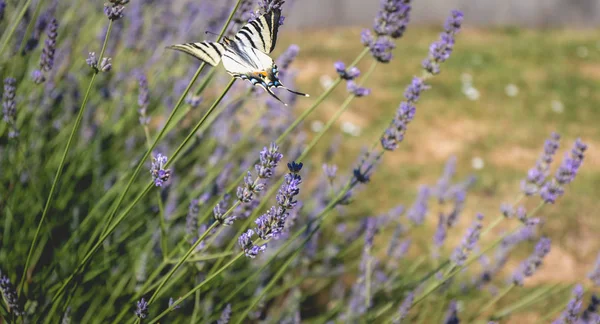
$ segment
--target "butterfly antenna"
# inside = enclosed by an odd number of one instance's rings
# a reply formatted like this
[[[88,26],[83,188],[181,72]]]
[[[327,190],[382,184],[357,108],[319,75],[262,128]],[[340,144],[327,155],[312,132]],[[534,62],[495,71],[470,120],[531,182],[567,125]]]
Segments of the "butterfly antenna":
[[[270,95],[277,100],[282,103],[286,106],[288,106],[287,103],[284,102],[274,94],[270,88],[265,88],[265,89],[269,95]]]
[[[208,34],[212,35],[219,36],[219,34],[209,31],[205,31],[205,34],[209,35]]]
[[[309,94],[307,94],[295,91],[285,87],[281,87],[284,89],[294,94],[301,96],[309,97]]]

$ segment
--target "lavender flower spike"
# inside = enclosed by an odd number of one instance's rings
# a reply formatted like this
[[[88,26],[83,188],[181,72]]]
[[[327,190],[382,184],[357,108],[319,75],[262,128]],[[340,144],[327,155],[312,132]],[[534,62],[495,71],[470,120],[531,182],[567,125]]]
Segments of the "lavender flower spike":
[[[421,186],[417,197],[414,203],[411,207],[407,212],[407,218],[411,221],[416,225],[420,225],[424,222],[428,209],[428,204],[427,202],[430,196],[430,192],[429,188],[425,186]]]
[[[592,294],[591,299],[589,304],[583,313],[581,317],[582,323],[586,324],[590,323],[599,323],[600,321],[600,314],[598,314],[598,309],[600,306],[600,299],[597,295],[593,295]]]
[[[469,254],[475,247],[479,239],[482,227],[483,214],[477,214],[476,219],[471,226],[467,231],[460,244],[453,252],[451,258],[452,262],[458,266],[462,266],[466,260]]]
[[[402,102],[397,110],[394,118],[391,122],[389,127],[385,131],[380,141],[383,148],[389,151],[394,151],[404,139],[404,134],[406,133],[408,125],[414,118],[416,111],[415,103],[419,100],[421,93],[430,88],[425,84],[424,80],[415,76],[410,84],[406,89],[404,94],[406,101]]]
[[[52,19],[48,27],[47,32],[47,37],[48,37],[45,41],[45,46],[42,51],[40,59],[40,66],[41,70],[46,71],[50,71],[54,64],[54,59],[56,48],[57,31],[58,27],[58,23],[56,19]]]
[[[11,129],[8,134],[9,138],[17,137],[19,133],[17,129],[16,122],[16,102],[15,98],[16,94],[16,80],[10,77],[6,77],[4,81],[3,106],[3,120],[11,126]]]
[[[549,169],[553,161],[554,156],[559,147],[560,135],[554,132],[553,132],[545,142],[543,152],[537,161],[535,166],[528,171],[526,179],[522,180],[521,187],[523,193],[529,196],[536,194],[544,182],[549,173]]]
[[[149,103],[149,96],[148,83],[147,79],[145,75],[141,74],[138,78],[139,86],[138,105],[139,107],[138,111],[139,115],[139,121],[141,125],[148,125],[150,121],[150,117],[147,116],[147,110]]]
[[[275,143],[271,143],[268,149],[265,146],[259,155],[259,162],[254,166],[257,173],[257,178],[254,180],[250,171],[244,179],[244,185],[237,188],[237,197],[240,202],[245,203],[250,203],[253,199],[255,194],[259,193],[265,188],[265,184],[261,180],[272,178],[274,170],[279,162],[284,156],[279,152],[279,148]]]
[[[553,179],[547,181],[541,189],[539,194],[545,203],[554,203],[558,198],[564,194],[564,186],[572,182],[582,164],[584,158],[584,154],[587,149],[587,145],[583,143],[580,139],[577,139],[574,144],[569,154],[566,155],[558,169]]]
[[[400,306],[398,310],[398,314],[396,318],[394,319],[393,324],[400,324],[403,319],[405,319],[412,306],[414,298],[414,292],[410,292],[406,297]]]
[[[112,21],[118,20],[124,16],[123,12],[125,8],[125,4],[126,4],[130,1],[128,0],[107,0],[110,2],[105,4],[104,8],[104,12],[108,19]]]
[[[257,235],[262,239],[267,240],[273,237],[276,237],[283,232],[286,220],[289,214],[287,211],[292,209],[299,203],[294,199],[299,193],[299,186],[303,181],[298,173],[301,169],[301,164],[297,164],[293,162],[288,165],[290,171],[285,177],[285,181],[280,188],[277,195],[276,194],[277,206],[272,207],[255,221]]]
[[[588,278],[593,281],[593,282],[596,286],[600,286],[600,253],[599,253],[594,267],[592,271],[588,274]]]
[[[1,22],[4,17],[5,10],[6,6],[6,1],[4,0],[0,0],[0,20]]]
[[[266,248],[266,245],[262,245],[258,246],[253,244],[252,237],[254,234],[254,230],[250,229],[246,232],[241,234],[238,240],[238,244],[242,249],[246,256],[250,258],[255,258],[259,252],[263,252]]]
[[[153,158],[151,169],[152,178],[154,182],[156,187],[162,187],[165,182],[169,180],[171,173],[171,169],[165,169],[165,165],[167,162],[167,157],[159,153],[156,157]]]
[[[15,100],[16,90],[16,79],[10,77],[6,77],[4,81],[3,106],[3,119],[6,123],[13,124],[15,123],[16,115],[16,104]]]
[[[458,317],[458,311],[457,302],[453,300],[452,300],[448,308],[444,322],[444,324],[459,324],[460,322],[459,318]]]
[[[576,285],[572,292],[573,298],[569,302],[566,307],[566,308],[558,319],[553,322],[553,324],[574,324],[578,323],[578,315],[581,309],[583,301],[583,289],[581,285]]]
[[[0,271],[0,289],[10,311],[16,316],[20,316],[24,314],[15,288],[12,284],[9,278]]]
[[[543,237],[538,242],[532,255],[527,258],[517,269],[513,274],[512,280],[514,284],[522,286],[526,277],[532,276],[535,272],[542,264],[543,259],[550,251],[551,243],[551,239]]]
[[[227,304],[227,305],[223,311],[220,318],[217,322],[217,324],[228,324],[230,320],[232,310],[231,305],[232,304]]]
[[[463,13],[457,10],[453,10],[446,22],[444,28],[444,32],[440,35],[440,39],[432,44],[429,51],[429,57],[423,61],[422,66],[428,72],[434,75],[440,73],[440,64],[447,60],[452,52],[455,42],[455,36],[460,30],[464,17]]]
[[[384,63],[390,62],[392,58],[392,51],[395,47],[393,40],[402,37],[405,31],[409,21],[409,17],[411,9],[410,0],[381,0],[381,8],[376,17],[374,22],[373,29],[375,36],[373,36],[370,30],[364,30],[361,34],[361,41],[365,46],[369,47],[372,55],[377,61]]]
[[[134,313],[135,313],[136,317],[143,319],[147,317],[148,315],[148,303],[143,297],[141,300],[136,303],[136,309]]]

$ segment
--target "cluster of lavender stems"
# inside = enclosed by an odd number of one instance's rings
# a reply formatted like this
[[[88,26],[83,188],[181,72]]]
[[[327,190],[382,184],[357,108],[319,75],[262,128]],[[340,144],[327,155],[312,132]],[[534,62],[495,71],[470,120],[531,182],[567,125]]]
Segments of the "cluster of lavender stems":
[[[199,225],[199,213],[214,202],[213,212],[219,224],[231,225],[233,220],[239,217],[251,219],[252,213],[262,211],[260,202],[269,198],[262,195],[268,180],[273,177],[277,166],[283,156],[275,142],[261,151],[259,162],[255,164],[255,175],[248,171],[242,185],[230,196],[226,187],[228,178],[237,171],[237,164],[242,171],[253,164],[254,156],[240,155],[235,162],[220,163],[230,156],[223,153],[232,140],[238,141],[245,134],[235,129],[241,119],[233,103],[229,113],[217,118],[213,124],[229,128],[209,135],[195,128],[191,135],[196,135],[198,139],[191,150],[184,153],[179,161],[190,160],[198,156],[192,153],[202,150],[213,152],[210,158],[218,162],[204,164],[192,174],[201,179],[211,179],[210,173],[221,173],[211,181],[195,181],[193,176],[185,177],[172,173],[169,164],[180,153],[178,148],[168,164],[166,155],[158,154],[152,158],[150,173],[153,185],[160,188],[158,197],[168,202],[166,210],[157,214],[161,219],[161,229],[148,236],[151,249],[156,249],[158,239],[165,239],[164,228],[165,218],[173,228],[168,234],[175,236],[180,228],[177,221],[170,222],[168,217],[175,219],[180,215],[178,204],[185,197],[174,188],[176,183],[181,182],[191,191],[190,196],[196,197],[189,206],[185,223],[185,235],[192,245],[197,243],[199,234],[205,239],[210,230],[211,239],[205,247],[213,245],[211,251],[219,251],[232,236],[224,231],[232,227],[221,227],[218,233],[209,229],[206,224]],[[304,242],[299,245],[291,240],[277,251],[275,255],[294,243],[295,252],[282,258],[286,266],[293,265],[297,272],[288,270],[288,276],[323,271],[335,272],[335,268],[329,268],[335,261],[335,253],[328,250],[344,248],[334,239],[330,240],[320,228],[322,216],[337,208],[342,211],[344,205],[352,203],[355,186],[368,184],[383,155],[368,151],[360,156],[358,165],[348,176],[350,185],[340,190],[341,199],[326,195],[329,190],[315,190],[313,199],[307,199],[304,204],[298,201],[303,180],[299,173],[303,167],[302,163],[288,163],[288,171],[276,196],[276,204],[254,221],[254,227],[241,234],[237,241],[245,256],[252,260],[266,250],[266,244],[272,240],[274,246],[303,232],[308,233]],[[427,214],[435,208],[429,205],[429,198],[438,197],[440,205],[451,200],[450,209],[439,213],[438,227],[434,237],[434,245],[441,249],[450,229],[456,225],[465,205],[466,187],[462,184],[451,185],[452,170],[447,170],[436,186],[422,186],[413,205],[401,219],[402,212],[398,211],[385,216],[368,217],[352,235],[345,233],[347,241],[356,240],[361,234],[365,236],[358,278],[348,301],[349,313],[370,316],[379,297],[386,296],[402,297],[392,302],[398,304],[393,316],[396,323],[409,318],[409,313],[422,298],[420,287],[399,288],[388,285],[389,279],[399,277],[399,272],[382,265],[373,250],[375,232],[397,225],[397,237],[388,249],[388,254],[400,259],[406,255],[411,242],[405,222],[416,225],[424,225]],[[552,179],[547,179],[552,158],[558,148],[558,135],[553,134],[546,146],[543,156],[525,182],[536,187],[525,193],[539,194],[545,203],[554,203],[564,192],[566,185],[572,182],[582,163],[587,146],[578,139]],[[362,35],[363,42],[378,62],[386,63],[391,60],[395,40],[403,35],[407,25],[411,8],[410,1],[383,0],[372,31],[365,31]],[[278,273],[285,273],[283,266],[274,274],[263,271],[257,285],[259,293],[249,294],[242,291],[239,296],[252,298],[250,305],[238,315],[237,309],[247,303],[232,303],[237,308],[234,313],[228,300],[218,307],[211,304],[220,297],[220,292],[206,286],[201,292],[205,310],[214,313],[214,319],[223,324],[228,323],[232,316],[238,316],[233,320],[242,321],[248,316],[255,319],[265,316],[269,309],[268,300],[262,300],[268,290],[272,289],[271,282],[289,283],[289,279],[280,277]],[[415,77],[404,93],[405,100],[380,141],[384,151],[395,151],[404,137],[408,124],[415,118],[416,104],[424,90],[429,89],[424,77]],[[535,229],[540,219],[528,217],[523,207],[506,206],[501,209],[506,217],[516,217],[524,223],[523,231],[503,239],[497,264],[488,264],[482,277],[488,283],[490,277],[498,276],[498,268],[504,264],[509,250],[519,243],[536,236]],[[431,46],[429,56],[423,63],[424,70],[432,75],[440,72],[440,65],[449,58],[454,46],[454,38],[460,29],[463,18],[462,13],[453,11],[439,40]],[[186,270],[196,276],[200,286],[219,276],[226,280],[231,280],[240,273],[256,271],[264,258],[244,262],[245,268],[227,269],[232,263],[219,267],[224,258],[220,256],[210,271],[204,267],[212,261],[192,260]],[[52,20],[47,28],[48,38],[44,47],[40,64],[41,69],[33,74],[35,83],[50,81],[46,84],[49,89],[53,87],[52,76],[43,72],[56,71],[55,62],[59,65],[60,55],[56,54],[56,40],[57,20]],[[452,263],[459,267],[465,267],[469,253],[477,250],[482,229],[482,216],[477,216],[461,242],[451,255]],[[542,237],[533,254],[522,263],[513,276],[513,284],[519,285],[542,265],[542,260],[550,250],[550,241]],[[574,322],[582,318],[597,318],[598,301],[594,298],[581,317],[583,294],[581,287],[573,291],[573,298],[557,322]],[[257,15],[280,9],[284,1],[273,1],[261,0],[256,11],[253,1],[241,1],[238,24],[243,24]],[[3,114],[6,122],[16,127],[16,79],[7,78],[5,82],[3,97]],[[139,122],[145,127],[150,127],[150,118],[146,112],[151,104],[147,79],[143,75],[138,78],[138,104]],[[118,41],[123,27],[125,5],[130,1],[110,0],[105,5],[104,12],[116,30],[116,37]],[[355,85],[354,80],[361,74],[357,68],[347,68],[339,61],[334,65],[341,78],[347,81],[347,91],[358,97],[368,95],[371,90]],[[8,310],[18,317],[24,312],[17,293],[7,277],[3,275],[0,279],[0,287]],[[132,301],[137,322],[150,317],[149,306],[159,294],[158,292],[169,279],[169,274],[162,282],[150,300],[141,297],[147,290],[142,288]],[[99,85],[103,98],[118,97],[123,93],[113,84],[126,79],[124,71],[116,71],[106,76],[112,80]],[[103,57],[99,60],[93,52],[85,62],[96,72],[109,72],[112,68],[111,58]],[[113,248],[112,235],[118,240],[120,235],[128,236],[114,229],[124,216],[109,230],[113,215],[109,215],[106,228],[98,242],[106,242],[107,249]],[[334,180],[344,177],[334,164],[325,164],[323,168],[325,181],[335,191]],[[443,323],[458,323],[461,309],[456,300],[451,300]],[[165,255],[155,277],[140,276],[141,287],[148,288],[172,261]],[[283,73],[298,53],[297,47],[290,47],[289,51],[282,55],[280,64]],[[99,126],[91,114],[84,116],[84,132],[93,134]],[[76,289],[65,290],[61,287],[55,297],[61,301],[80,296]],[[187,96],[187,90],[178,93],[184,92],[179,103],[173,106],[174,99],[165,94],[164,104],[175,111]],[[170,297],[167,312],[176,309],[192,295],[187,294],[175,301]],[[112,193],[124,187],[115,180],[106,181],[106,190]],[[295,301],[293,316],[284,317],[300,321],[300,301]],[[159,149],[164,152],[174,141],[168,133]],[[134,179],[135,174],[114,208],[115,214]],[[137,196],[124,215],[130,212],[141,199],[142,195]],[[189,106],[198,106],[201,100],[196,96],[188,101]],[[193,314],[200,312],[200,298],[197,298]],[[597,267],[589,274],[592,280],[597,281]],[[249,138],[243,143],[256,144],[261,139]],[[124,307],[122,313],[132,316],[131,307]],[[309,223],[303,218],[305,209],[311,214]],[[144,216],[156,212],[153,207],[143,211]],[[3,15],[4,1],[0,1],[0,23]],[[181,263],[189,261],[181,257],[177,266],[171,268],[173,273]],[[90,250],[82,264],[86,262],[96,250]],[[112,270],[116,273],[124,271],[116,264]],[[236,201],[235,206],[228,209],[231,197]],[[148,155],[152,153],[156,142],[149,145]],[[155,25],[153,33],[166,32]],[[298,145],[283,141],[282,147]],[[107,256],[108,263],[115,263],[112,257]],[[125,108],[116,106],[110,112]],[[311,244],[311,248],[301,249],[306,244]],[[155,100],[164,100],[158,93]],[[135,137],[131,142],[131,147],[135,147]],[[86,216],[93,220],[94,212]],[[162,313],[152,321],[157,321],[162,317]],[[293,259],[300,254],[300,262]],[[345,320],[341,313],[337,320]],[[173,12],[164,12],[165,18]],[[66,299],[59,294],[65,291]],[[268,285],[265,278],[272,278]],[[77,129],[78,122],[73,129],[73,134]],[[267,137],[272,134],[265,130]],[[283,15],[279,23],[283,25]],[[222,95],[227,95],[228,87]],[[107,113],[109,119],[115,117]],[[299,154],[289,154],[293,158]],[[185,9],[193,11],[191,6]],[[186,164],[182,161],[182,170]],[[26,264],[25,271],[30,269]],[[267,262],[273,262],[274,257]]]

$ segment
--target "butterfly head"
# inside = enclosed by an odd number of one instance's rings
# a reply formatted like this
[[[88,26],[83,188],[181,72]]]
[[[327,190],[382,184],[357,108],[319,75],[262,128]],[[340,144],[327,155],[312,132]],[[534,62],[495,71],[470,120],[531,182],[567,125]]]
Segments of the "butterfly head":
[[[241,75],[241,79],[246,79],[254,85],[260,86],[266,90],[270,95],[287,106],[287,104],[280,99],[273,93],[272,88],[283,88],[294,94],[308,97],[309,95],[292,90],[285,87],[281,82],[278,76],[279,72],[277,66],[273,63],[272,67],[263,71],[252,72],[247,75]]]

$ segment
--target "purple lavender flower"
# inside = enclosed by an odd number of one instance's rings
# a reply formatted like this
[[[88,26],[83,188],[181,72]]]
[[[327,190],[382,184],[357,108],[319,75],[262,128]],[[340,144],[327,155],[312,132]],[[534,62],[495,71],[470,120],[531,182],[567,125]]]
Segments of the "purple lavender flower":
[[[590,302],[588,306],[583,313],[581,317],[583,324],[587,324],[598,323],[599,320],[600,322],[600,317],[598,313],[598,309],[600,306],[600,299],[597,295],[592,295],[591,298]],[[595,322],[592,321],[595,320]]]
[[[435,194],[438,198],[441,204],[446,200],[446,196],[451,184],[452,177],[453,177],[456,171],[456,165],[457,161],[456,156],[452,156],[446,162],[442,176],[439,178],[435,188]]]
[[[125,4],[126,4],[130,1],[128,0],[108,0],[109,2],[104,5],[104,12],[108,19],[112,21],[116,21],[124,16],[123,12],[125,8]]]
[[[56,44],[58,24],[57,20],[53,18],[48,26],[47,33],[47,38],[45,41],[45,46],[42,51],[40,59],[40,69],[47,72],[51,70],[54,64],[54,60],[56,48]]]
[[[430,194],[429,188],[425,186],[420,186],[419,192],[415,201],[411,207],[407,212],[407,218],[411,221],[416,225],[422,225],[425,219],[428,209],[428,201]]]
[[[263,239],[267,240],[273,237],[282,233],[284,229],[285,223],[287,217],[287,213],[280,214],[277,208],[273,206],[264,214],[255,220],[257,236]]]
[[[154,182],[156,187],[161,187],[169,180],[171,173],[171,169],[165,169],[165,165],[167,162],[167,157],[159,153],[155,158],[154,156],[152,161],[151,172],[152,178]]]
[[[558,198],[564,194],[564,186],[572,182],[582,164],[587,145],[583,143],[580,139],[577,139],[574,144],[570,154],[566,154],[553,179],[546,181],[540,191],[540,196],[544,201],[546,203],[554,203]]]
[[[553,324],[573,324],[578,323],[578,315],[581,309],[583,301],[583,289],[581,285],[576,285],[572,292],[573,298],[569,302],[566,307],[566,308],[558,319],[553,322]]]
[[[370,48],[371,54],[378,62],[383,63],[389,63],[393,57],[392,51],[396,46],[394,42],[390,39],[386,37],[380,37],[375,40],[370,44]]]
[[[243,233],[238,239],[238,244],[242,249],[247,257],[251,258],[255,258],[259,252],[262,252],[266,250],[266,244],[258,246],[253,244],[252,237],[254,235],[254,231],[252,229],[248,229],[247,232]]]
[[[545,142],[544,146],[544,150],[540,157],[537,161],[535,166],[528,171],[527,178],[521,181],[521,188],[524,194],[530,196],[537,193],[544,182],[549,173],[549,169],[553,161],[554,156],[559,147],[560,135],[554,132],[553,132]]]
[[[192,94],[188,94],[188,95],[185,100],[185,103],[191,106],[191,108],[196,108],[202,103],[203,99],[201,96],[199,96]]]
[[[475,247],[479,239],[482,227],[483,214],[477,214],[476,219],[466,233],[462,240],[460,245],[454,250],[452,254],[451,259],[454,264],[458,266],[462,266],[466,260],[469,254]]]
[[[526,277],[532,276],[535,272],[542,264],[543,258],[550,252],[551,242],[550,238],[542,237],[538,242],[532,255],[527,258],[516,270],[513,274],[512,280],[514,284],[522,286]]]
[[[405,31],[409,21],[409,16],[411,9],[410,0],[381,0],[381,8],[375,19],[373,27],[376,37],[373,36],[369,30],[364,30],[361,34],[361,41],[364,45],[369,47],[374,58],[380,62],[385,63],[389,62],[393,56],[391,52],[395,46],[393,40],[402,37]]]
[[[465,203],[466,195],[466,191],[464,190],[458,190],[454,195],[454,205],[452,210],[447,217],[447,224],[448,228],[454,227],[454,226],[457,222],[460,215],[464,207]]]
[[[99,71],[104,72],[109,72],[112,68],[112,60],[111,58],[103,57],[98,68]]]
[[[503,215],[503,216],[507,218],[511,218],[515,215],[515,211],[511,204],[507,203],[501,203],[500,207],[500,211]]]
[[[168,303],[168,307],[173,309],[171,310],[175,310],[178,309],[182,306],[179,304],[178,304],[174,306],[173,306],[175,302],[176,301],[172,298],[174,297],[170,297]],[[180,297],[178,301],[181,301],[181,299]]]
[[[253,11],[254,5],[255,0],[242,0],[239,5],[238,9],[235,14],[232,20],[237,27],[241,26],[245,24],[252,19],[256,17]],[[231,28],[228,34],[233,37],[237,31],[237,28]]]
[[[300,50],[299,46],[295,44],[291,44],[286,50],[285,52],[281,54],[277,60],[277,65],[279,68],[281,74],[282,69],[283,70],[287,70],[291,64],[295,59],[298,55]]]
[[[244,237],[240,237],[238,241],[246,253],[247,256],[251,257],[247,251],[251,251],[251,237],[255,232],[262,240],[268,240],[272,238],[277,239],[283,232],[285,227],[285,223],[289,215],[289,211],[293,209],[299,203],[295,198],[299,193],[299,186],[302,182],[301,176],[297,173],[302,169],[302,163],[290,162],[288,166],[290,172],[286,174],[284,183],[281,186],[276,196],[277,206],[273,206],[265,213],[255,220],[256,227],[254,231],[249,230]]]
[[[275,10],[281,10],[281,7],[285,1],[283,0],[259,0],[259,8],[256,13],[253,14],[253,18],[255,18],[261,15],[266,14]],[[283,23],[285,18],[284,16],[280,16],[278,23],[279,25],[283,25]]]
[[[230,194],[225,194],[223,198],[217,203],[213,209],[213,212],[215,220],[217,220],[220,224],[228,226],[232,225],[233,223],[236,219],[236,215],[232,215],[228,217],[226,217],[227,212],[228,208],[228,202],[230,198]]]
[[[10,77],[6,77],[4,81],[3,106],[3,119],[6,123],[13,124],[16,122],[16,104],[15,100],[16,90],[16,79]]]
[[[299,53],[299,45],[293,44],[287,48],[285,52],[280,55],[277,60],[277,65],[279,74],[279,78],[281,79],[285,78],[291,63],[295,60]]]
[[[334,67],[336,71],[341,78],[345,80],[353,80],[359,76],[360,74],[360,70],[356,67],[352,67],[348,69],[346,69],[346,67],[344,63],[340,61],[338,61],[334,63]]]
[[[588,274],[588,278],[593,281],[593,282],[596,286],[600,286],[600,253],[599,253],[594,267],[592,271]]]
[[[198,222],[199,204],[199,200],[195,199],[191,201],[191,202],[188,208],[188,212],[186,218],[186,234],[188,238],[190,244],[194,244],[198,238],[197,233],[198,235]]]
[[[359,86],[353,81],[348,81],[347,84],[347,91],[357,97],[361,97],[368,96],[371,92],[371,90],[367,88]]]
[[[353,170],[352,187],[359,183],[366,183],[370,181],[370,177],[376,166],[380,163],[381,159],[381,153],[376,155],[371,152],[365,151],[361,156],[360,160],[357,166]]]
[[[439,218],[438,225],[433,237],[433,242],[435,250],[432,252],[434,253],[433,257],[436,259],[440,258],[439,257],[439,251],[442,246],[444,243],[447,236],[447,222],[443,214],[440,213]]]
[[[457,10],[453,10],[447,20],[444,27],[445,28],[444,32],[440,34],[440,39],[432,44],[429,51],[429,57],[423,61],[422,66],[428,72],[432,74],[439,74],[440,70],[440,64],[447,60],[452,52],[455,42],[455,36],[460,30],[464,17],[463,13]]]
[[[5,0],[1,0],[0,3],[0,21],[2,21],[4,16],[6,6],[6,2]]]
[[[459,318],[458,317],[458,311],[457,302],[453,300],[452,300],[449,305],[444,322],[444,324],[459,324],[460,322]]]
[[[95,52],[89,52],[88,57],[86,60],[86,64],[93,68],[95,70],[99,69],[98,68],[98,60],[96,57],[96,56]]]
[[[393,322],[393,324],[400,324],[402,320],[404,320],[408,314],[412,306],[414,299],[414,292],[410,291],[408,294],[400,305],[398,311],[398,313],[396,317]]]
[[[146,77],[144,74],[140,74],[138,78],[139,87],[138,102],[139,110],[138,108],[139,117],[139,121],[141,125],[148,125],[150,121],[150,117],[147,116],[147,110],[149,103],[149,97],[148,82]]]
[[[31,75],[32,79],[35,82],[33,83],[39,84],[44,83],[46,79],[43,72],[40,70],[34,70]]]
[[[279,151],[279,147],[275,143],[271,143],[268,149],[265,146],[259,155],[259,162],[255,166],[257,173],[257,178],[254,180],[250,171],[244,179],[244,185],[237,188],[237,197],[240,202],[247,203],[251,202],[256,194],[262,191],[266,186],[263,180],[270,179],[273,175],[274,170],[283,156]]]
[[[12,284],[9,278],[0,271],[0,289],[8,307],[15,316],[19,316],[23,315],[23,312],[21,304],[19,301],[18,295],[15,288]]]
[[[147,317],[148,315],[148,303],[143,297],[141,300],[136,303],[136,309],[134,313],[135,313],[136,317],[143,319]]]
[[[416,111],[415,105],[423,91],[429,89],[429,86],[425,84],[423,80],[417,77],[414,77],[410,85],[406,89],[404,93],[406,100],[400,104],[395,116],[381,138],[380,142],[383,148],[390,151],[397,149],[399,143],[403,141],[408,125],[414,118]]]
[[[222,311],[221,316],[217,322],[217,324],[228,324],[230,320],[232,310],[231,308],[231,304],[227,304],[224,310]]]
[[[323,164],[322,168],[325,175],[328,179],[330,183],[332,183],[336,176],[337,172],[337,166],[335,165]]]

